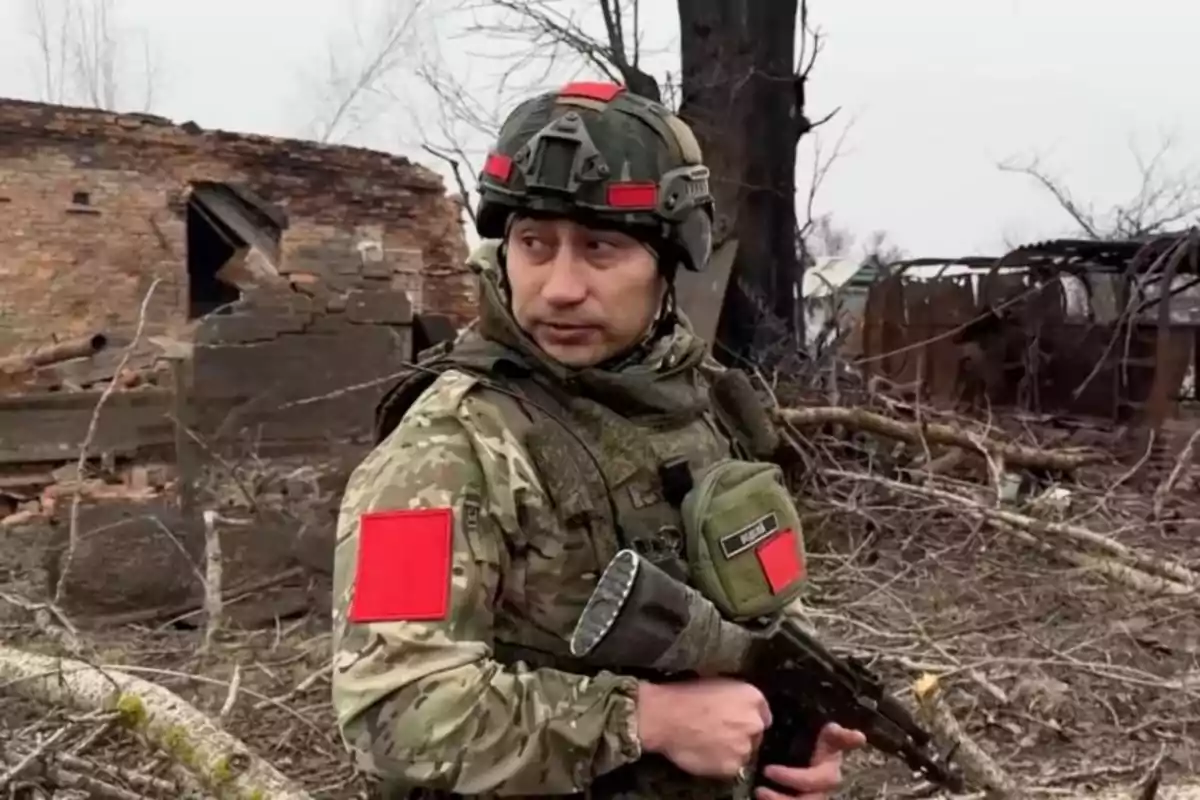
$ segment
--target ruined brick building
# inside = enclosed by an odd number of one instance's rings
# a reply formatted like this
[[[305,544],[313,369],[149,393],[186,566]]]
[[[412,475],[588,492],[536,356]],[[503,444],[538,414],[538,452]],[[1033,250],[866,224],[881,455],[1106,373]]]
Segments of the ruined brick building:
[[[402,157],[363,149],[216,131],[142,114],[122,114],[0,99],[0,355],[68,338],[102,332],[115,343],[132,335],[146,294],[157,278],[145,315],[144,339],[195,342],[192,378],[200,406],[216,415],[239,405],[278,405],[372,380],[410,356],[407,326],[413,312],[436,312],[462,325],[474,312],[474,282],[464,265],[466,249],[458,206],[437,174]],[[319,403],[270,417],[278,432],[305,425],[312,435],[362,434],[374,391],[347,398],[353,411]]]
[[[321,575],[332,561],[333,528],[342,482],[373,441],[373,407],[418,345],[414,314],[437,314],[460,326],[475,313],[475,282],[466,267],[460,208],[436,174],[401,157],[360,149],[207,130],[147,115],[126,115],[0,99],[0,517],[15,511],[51,521],[42,562],[50,584],[68,575],[64,604],[72,616],[191,603],[199,586],[188,581],[205,555],[200,508],[255,521],[222,533],[230,588],[299,564]],[[78,524],[83,545],[66,561],[60,561],[67,524],[55,498],[77,484],[73,465],[82,453],[89,461]],[[32,358],[28,349],[81,338],[108,343],[103,350],[49,363]],[[292,608],[309,608],[308,577],[300,577]],[[255,601],[268,619],[284,607]]]
[[[151,303],[150,324],[166,327],[237,299],[237,289],[216,275],[237,254],[251,271],[257,261],[305,286],[326,280],[340,285],[366,268],[365,278],[406,290],[416,309],[435,309],[459,316],[470,315],[470,284],[462,268],[464,249],[458,209],[436,174],[401,157],[361,149],[206,130],[147,115],[126,115],[0,99],[0,348],[40,342],[53,333],[72,335],[129,324],[153,278],[164,280]]]

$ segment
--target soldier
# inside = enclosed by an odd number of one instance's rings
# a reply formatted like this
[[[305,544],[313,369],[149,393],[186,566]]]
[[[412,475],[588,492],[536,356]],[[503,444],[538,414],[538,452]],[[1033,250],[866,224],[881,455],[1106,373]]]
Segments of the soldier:
[[[451,347],[441,347],[387,395],[379,410],[379,444],[350,477],[341,510],[335,561],[333,701],[344,742],[364,771],[378,777],[385,797],[574,796],[600,798],[723,798],[736,796],[772,716],[767,700],[753,685],[725,678],[672,679],[599,671],[570,656],[567,639],[609,558],[629,546],[682,575],[688,574],[687,544],[706,520],[709,497],[680,499],[668,485],[684,463],[692,496],[715,467],[735,465],[754,448],[749,416],[716,400],[712,388],[725,373],[676,309],[673,285],[676,269],[702,270],[710,256],[713,203],[699,147],[689,127],[661,106],[611,84],[579,83],[522,102],[507,119],[480,175],[477,229],[486,242],[470,257],[481,286],[480,317]],[[787,794],[759,786],[759,799],[824,798],[840,784],[841,753],[863,745],[863,734],[833,725],[822,728],[808,766],[770,765],[764,774]],[[777,516],[796,521],[761,562],[780,605],[794,597],[804,566],[794,507],[781,484],[752,496],[777,505]]]

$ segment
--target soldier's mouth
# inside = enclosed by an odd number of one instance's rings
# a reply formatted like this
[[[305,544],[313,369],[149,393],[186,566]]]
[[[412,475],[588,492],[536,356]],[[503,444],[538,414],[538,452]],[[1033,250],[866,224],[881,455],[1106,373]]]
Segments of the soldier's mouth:
[[[568,324],[560,323],[543,323],[543,327],[556,331],[563,331],[567,332],[585,330],[595,330],[597,326],[589,325]]]
[[[589,338],[600,330],[597,326],[587,325],[579,325],[552,323],[544,323],[538,326],[543,336],[557,343],[569,343],[578,342]]]

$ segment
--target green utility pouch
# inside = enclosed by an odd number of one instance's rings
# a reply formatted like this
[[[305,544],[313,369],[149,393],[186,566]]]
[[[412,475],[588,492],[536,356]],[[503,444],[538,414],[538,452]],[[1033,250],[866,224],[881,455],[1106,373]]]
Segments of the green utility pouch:
[[[706,469],[682,501],[682,512],[687,556],[694,585],[731,620],[742,621],[776,613],[799,595],[805,575],[805,556],[799,515],[784,482],[782,470],[773,463],[723,460]]]

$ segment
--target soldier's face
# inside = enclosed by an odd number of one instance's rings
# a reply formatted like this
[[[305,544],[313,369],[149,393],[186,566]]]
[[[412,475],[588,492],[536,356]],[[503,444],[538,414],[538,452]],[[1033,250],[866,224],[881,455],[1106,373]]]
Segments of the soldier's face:
[[[633,346],[645,336],[658,313],[667,285],[657,269],[656,255],[636,239],[617,231],[590,229],[568,220],[521,219],[509,229],[507,271],[512,297],[512,309],[518,323],[550,357],[575,368],[595,365]]]

